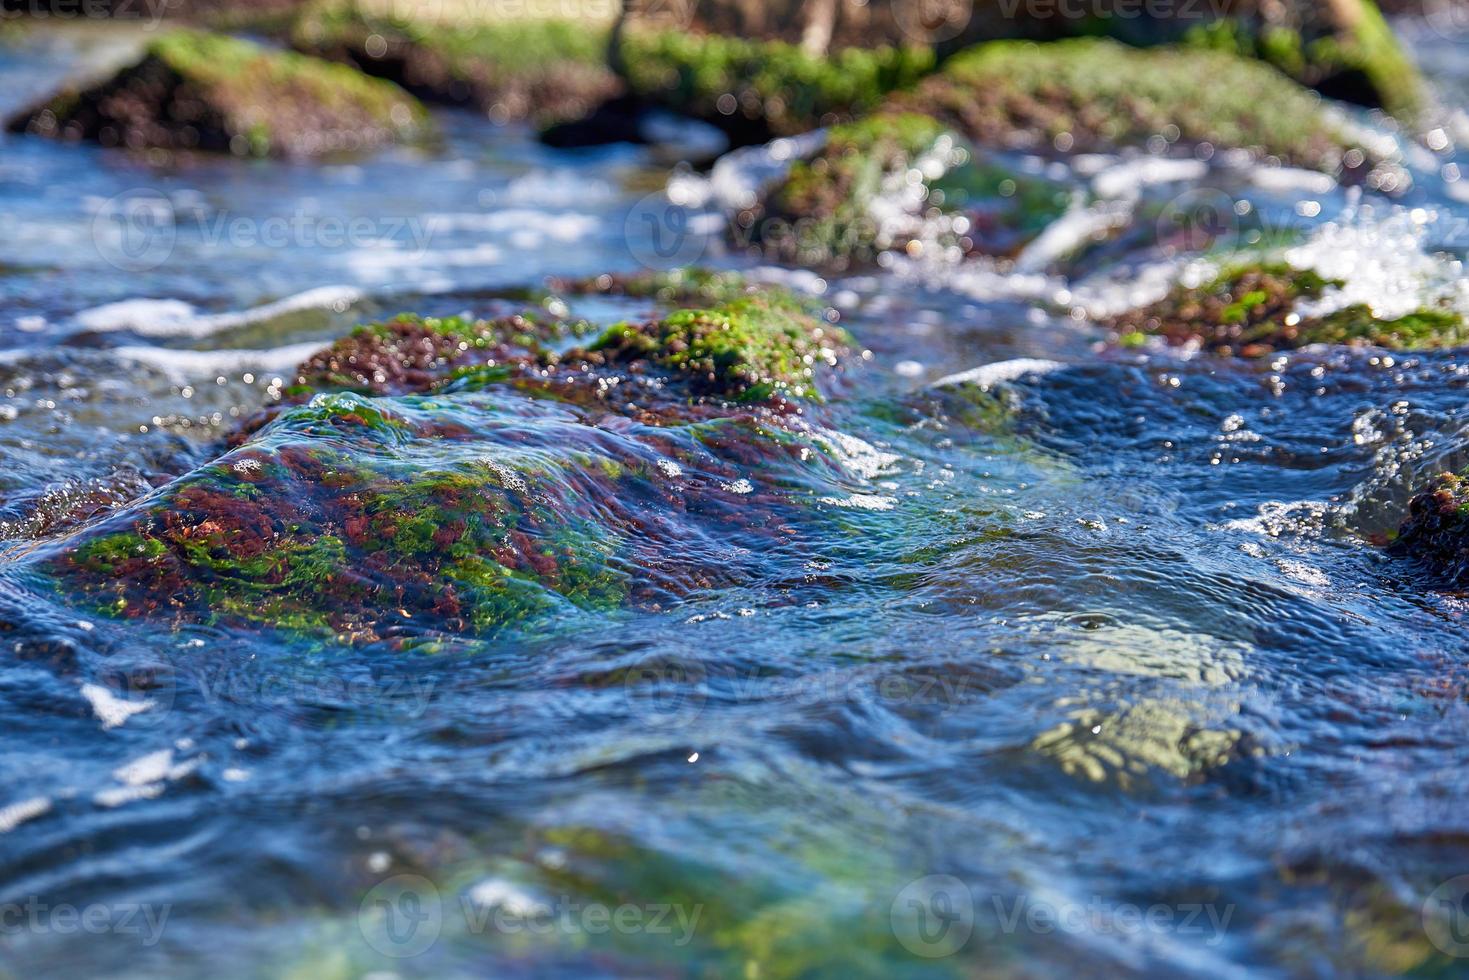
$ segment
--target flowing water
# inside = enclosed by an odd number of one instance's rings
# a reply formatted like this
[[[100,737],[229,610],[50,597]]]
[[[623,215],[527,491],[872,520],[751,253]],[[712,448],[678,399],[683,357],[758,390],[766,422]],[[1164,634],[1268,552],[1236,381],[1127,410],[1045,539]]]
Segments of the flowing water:
[[[625,581],[657,580],[657,596],[606,610],[565,606],[493,633],[448,635],[411,617],[392,641],[309,643],[270,630],[124,619],[55,586],[35,560],[61,525],[131,500],[212,459],[237,421],[279,398],[291,366],[353,323],[396,311],[500,313],[548,275],[590,275],[663,259],[749,266],[706,234],[709,218],[657,207],[667,173],[645,150],[550,151],[520,130],[444,113],[439,146],[320,166],[225,161],[163,166],[101,150],[8,136],[0,146],[0,506],[7,559],[1,576],[0,973],[7,975],[802,975],[1199,975],[1455,974],[1469,948],[1437,912],[1469,869],[1466,602],[1378,546],[1427,474],[1469,463],[1463,353],[1318,349],[1256,361],[1102,346],[1088,315],[1151,298],[1190,256],[1143,234],[1060,265],[1033,251],[1014,268],[901,260],[844,280],[760,270],[822,294],[871,356],[843,374],[843,391],[802,423],[800,465],[722,454],[707,431],[608,430],[589,452],[643,461],[702,496],[682,514],[642,499],[604,500],[572,474],[547,479],[610,523],[622,505],[655,514],[658,532],[608,567]],[[1464,115],[1449,113],[1443,131],[1405,153],[1413,188],[1392,198],[1296,173],[1076,160],[1055,173],[1146,229],[1206,215],[1227,245],[1275,235],[1383,310],[1459,295],[1469,184],[1459,181]],[[433,404],[388,398],[386,412],[463,424],[473,439],[399,458],[376,442],[347,444],[378,465],[444,466],[456,452],[553,461],[578,427],[547,409],[460,392]],[[70,72],[127,56],[132,35],[73,31],[12,37],[0,51],[0,87],[11,108]],[[1424,28],[1414,46],[1451,103],[1464,97],[1463,44]],[[571,299],[573,312],[605,321],[651,309],[644,300]]]

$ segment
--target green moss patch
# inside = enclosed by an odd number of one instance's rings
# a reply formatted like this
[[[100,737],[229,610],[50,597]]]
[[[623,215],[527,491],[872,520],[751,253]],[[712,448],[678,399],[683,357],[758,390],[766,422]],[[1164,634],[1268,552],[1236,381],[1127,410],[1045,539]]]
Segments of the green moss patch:
[[[1196,47],[1220,50],[1260,59],[1299,82],[1331,96],[1382,107],[1410,122],[1422,108],[1424,94],[1422,79],[1373,0],[1345,0],[1339,5],[1342,22],[1334,31],[1305,33],[1297,26],[1258,23],[1249,18],[1233,17],[1197,26],[1185,34],[1185,43]]]
[[[887,47],[846,49],[815,57],[792,43],[630,28],[620,39],[617,60],[632,94],[714,123],[752,142],[770,136],[793,135],[859,115],[877,106],[886,93],[912,84],[934,68],[934,54],[927,49]]]
[[[573,280],[555,279],[548,284],[552,292],[572,295],[581,294],[611,295],[650,299],[666,305],[710,305],[731,302],[761,288],[747,280],[744,275],[733,271],[688,267],[670,270],[649,270],[625,274],[606,274],[590,278]]]
[[[291,44],[304,52],[353,65],[370,74],[389,78],[425,100],[476,107],[500,121],[526,118],[542,125],[578,118],[621,91],[622,85],[607,65],[610,25],[562,20],[511,19],[498,22],[457,21],[428,16],[421,20],[402,15],[397,4],[378,14],[347,0],[330,0],[309,6],[291,30]]]
[[[1107,323],[1124,345],[1135,345],[1154,335],[1176,345],[1196,343],[1214,352],[1252,356],[1319,343],[1372,345],[1402,349],[1453,346],[1469,342],[1469,331],[1459,313],[1444,309],[1423,309],[1398,318],[1380,318],[1358,303],[1322,316],[1302,317],[1295,310],[1298,299],[1314,299],[1343,283],[1280,263],[1234,266],[1200,287],[1177,286],[1160,302],[1110,319]]]
[[[9,121],[10,129],[69,139],[87,139],[125,148],[223,152],[244,156],[312,157],[367,148],[423,135],[429,126],[425,111],[410,95],[390,83],[366,77],[348,68],[293,53],[270,50],[248,41],[198,31],[180,30],[167,33],[150,44],[143,59],[105,82],[83,90],[69,90]]]
[[[848,342],[845,332],[812,315],[810,304],[780,290],[768,290],[706,309],[682,309],[660,320],[639,324],[625,323],[612,326],[592,345],[591,350],[619,363],[648,362],[685,380],[695,391],[744,402],[760,401],[775,396],[818,397],[815,379],[819,368],[833,366]]]
[[[1244,149],[1294,165],[1337,173],[1350,150],[1356,149],[1323,112],[1319,98],[1267,66],[1222,51],[1163,48],[1136,50],[1105,39],[1076,39],[1049,43],[1001,42],[983,44],[955,56],[911,94],[894,98],[896,106],[933,115],[979,145],[997,145],[1044,151],[1106,151],[1158,137],[1175,144]]]

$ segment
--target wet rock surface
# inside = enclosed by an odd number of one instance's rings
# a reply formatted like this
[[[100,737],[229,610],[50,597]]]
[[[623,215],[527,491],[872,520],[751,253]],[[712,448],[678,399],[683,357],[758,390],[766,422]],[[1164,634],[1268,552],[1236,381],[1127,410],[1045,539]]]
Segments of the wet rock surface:
[[[573,611],[610,611],[629,603],[658,609],[682,595],[740,581],[753,572],[731,556],[798,547],[801,515],[810,508],[792,488],[839,480],[842,469],[832,441],[798,407],[819,398],[818,381],[847,350],[845,335],[809,303],[776,289],[747,289],[719,306],[675,311],[658,320],[614,325],[585,347],[563,348],[587,326],[518,315],[487,322],[405,316],[362,328],[303,363],[285,406],[247,424],[235,448],[56,545],[45,566],[102,613],[175,622],[245,624],[356,641],[408,639],[444,631],[484,633]],[[762,490],[745,475],[759,472]]]

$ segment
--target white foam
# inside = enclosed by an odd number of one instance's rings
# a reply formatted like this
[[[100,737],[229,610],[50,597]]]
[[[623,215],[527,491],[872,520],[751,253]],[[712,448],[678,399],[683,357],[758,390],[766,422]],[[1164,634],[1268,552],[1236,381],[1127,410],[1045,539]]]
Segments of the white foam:
[[[968,384],[985,388],[1033,374],[1045,374],[1063,367],[1062,363],[1050,360],[1031,358],[1016,358],[982,365],[943,378],[933,383],[933,387],[944,387]]]
[[[176,381],[215,376],[224,373],[237,373],[245,370],[266,371],[288,371],[320,350],[323,345],[319,342],[305,342],[268,349],[181,350],[140,345],[123,346],[114,350],[116,356],[155,367]]]
[[[187,336],[204,337],[225,330],[268,321],[289,313],[320,308],[342,313],[363,297],[362,291],[351,286],[333,285],[315,288],[266,304],[246,310],[214,314],[201,314],[191,304],[175,299],[130,299],[92,308],[77,314],[75,320],[78,326],[88,330],[103,332],[126,331],[149,337]]]
[[[1159,184],[1199,180],[1208,173],[1208,166],[1204,161],[1150,156],[1127,160],[1108,167],[1095,175],[1092,181],[1093,191],[1102,198],[1117,199],[1138,199],[1144,187]]]
[[[104,687],[89,683],[82,686],[81,693],[91,706],[94,713],[101,722],[104,730],[120,727],[132,716],[148,711],[157,704],[152,700],[132,701],[117,697]]]
[[[51,799],[44,797],[33,797],[0,808],[0,833],[8,832],[25,822],[36,818],[50,811],[52,807]]]
[[[173,767],[173,753],[171,749],[162,749],[143,756],[116,769],[113,773],[114,778],[125,785],[137,786],[159,781],[165,778]]]
[[[889,496],[859,493],[855,493],[843,498],[829,496],[821,497],[820,501],[827,504],[846,508],[879,511],[891,510],[897,503],[896,498]]]

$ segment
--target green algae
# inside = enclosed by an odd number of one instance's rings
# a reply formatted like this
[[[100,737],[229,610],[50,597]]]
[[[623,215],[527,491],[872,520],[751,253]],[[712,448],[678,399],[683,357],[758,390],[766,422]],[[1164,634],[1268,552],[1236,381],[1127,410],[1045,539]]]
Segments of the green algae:
[[[910,85],[934,69],[935,57],[929,49],[900,47],[848,48],[819,57],[792,43],[680,32],[633,29],[620,36],[616,57],[632,94],[718,124],[736,117],[771,135],[794,135],[875,109],[885,94]]]
[[[783,291],[769,290],[706,309],[680,310],[658,321],[641,324],[624,323],[611,326],[590,348],[608,354],[616,360],[645,360],[687,378],[697,390],[745,402],[761,401],[778,394],[799,397],[820,397],[813,381],[817,364],[835,365],[838,352],[848,345],[845,332],[812,316],[809,304]]]
[[[957,55],[911,93],[891,100],[900,108],[933,114],[979,145],[1086,152],[1140,144],[1160,135],[1182,144],[1244,149],[1298,166],[1336,172],[1353,146],[1323,110],[1319,98],[1268,66],[1223,51],[1169,48],[1137,50],[1106,39],[1080,38],[1047,43],[999,42],[979,45]]]
[[[553,292],[571,295],[598,294],[650,299],[664,305],[718,305],[736,300],[760,288],[741,273],[729,270],[716,270],[699,267],[684,267],[667,270],[644,270],[628,274],[607,274],[578,280],[553,280],[549,286]]]
[[[1422,78],[1373,0],[1349,0],[1345,4],[1347,21],[1336,33],[1307,38],[1297,28],[1273,25],[1258,27],[1243,19],[1227,18],[1192,27],[1182,38],[1186,45],[1260,59],[1304,85],[1331,93],[1344,89],[1373,102],[1410,123],[1423,108],[1424,92]]]
[[[1296,269],[1285,263],[1252,261],[1224,268],[1214,279],[1196,287],[1178,285],[1158,303],[1108,319],[1107,324],[1122,343],[1136,347],[1148,336],[1160,336],[1172,344],[1197,343],[1215,352],[1253,356],[1315,344],[1373,345],[1393,349],[1421,349],[1454,346],[1469,342],[1469,332],[1460,313],[1444,308],[1424,308],[1396,318],[1381,318],[1365,305],[1355,304],[1318,316],[1303,316],[1295,311],[1298,300],[1317,299],[1345,284],[1340,280],[1328,279],[1309,269]]]

